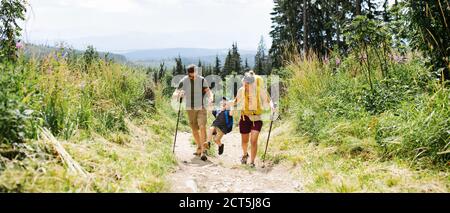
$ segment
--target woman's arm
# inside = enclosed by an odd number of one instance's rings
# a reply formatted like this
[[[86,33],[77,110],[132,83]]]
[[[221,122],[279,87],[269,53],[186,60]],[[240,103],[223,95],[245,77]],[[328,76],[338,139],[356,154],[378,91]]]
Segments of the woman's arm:
[[[263,100],[264,106],[265,106],[269,105],[272,110],[276,109],[275,108],[274,104],[270,96],[270,95],[266,89],[265,88],[261,94],[261,99]]]

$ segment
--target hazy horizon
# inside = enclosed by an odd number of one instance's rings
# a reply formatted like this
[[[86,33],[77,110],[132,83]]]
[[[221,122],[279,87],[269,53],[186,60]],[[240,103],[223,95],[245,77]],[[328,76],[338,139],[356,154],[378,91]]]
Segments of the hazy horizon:
[[[133,50],[183,48],[228,49],[234,41],[241,50],[256,50],[260,37],[263,35],[268,49],[272,41],[269,35],[271,27],[270,13],[273,7],[273,0],[167,0],[163,1],[155,0],[82,0],[78,1],[68,0],[29,0],[31,7],[27,13],[27,21],[23,24],[24,32],[22,37],[24,41],[36,44],[54,45],[60,42],[65,42],[77,49],[83,49],[88,45],[94,45],[99,51],[122,52]]]

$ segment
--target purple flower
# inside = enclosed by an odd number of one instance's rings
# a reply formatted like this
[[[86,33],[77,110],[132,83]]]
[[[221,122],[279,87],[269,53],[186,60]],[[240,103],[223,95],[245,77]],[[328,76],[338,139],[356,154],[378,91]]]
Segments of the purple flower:
[[[20,41],[16,43],[16,49],[20,49],[18,50],[23,49],[24,46],[22,42],[21,43]]]
[[[339,66],[341,63],[341,59],[338,57],[336,57],[335,60],[336,65]]]
[[[324,58],[323,56],[323,60],[325,64],[328,64],[329,63],[329,59],[326,55]]]
[[[394,54],[395,55],[390,55],[390,59],[395,62],[398,63],[402,63],[406,61],[406,57],[400,55]]]

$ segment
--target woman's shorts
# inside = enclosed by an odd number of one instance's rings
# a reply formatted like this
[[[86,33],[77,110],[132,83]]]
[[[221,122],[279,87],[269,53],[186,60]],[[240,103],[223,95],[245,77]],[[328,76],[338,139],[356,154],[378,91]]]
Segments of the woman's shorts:
[[[256,131],[260,132],[262,128],[263,122],[261,121],[251,121],[248,116],[242,116],[239,122],[239,127],[241,135],[242,134],[248,134],[252,131]]]

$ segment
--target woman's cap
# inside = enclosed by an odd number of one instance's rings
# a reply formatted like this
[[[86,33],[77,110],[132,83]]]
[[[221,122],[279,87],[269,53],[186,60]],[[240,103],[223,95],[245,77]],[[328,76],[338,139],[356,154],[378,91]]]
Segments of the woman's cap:
[[[245,73],[244,75],[243,82],[251,84],[255,81],[255,74],[252,70],[250,71]]]

